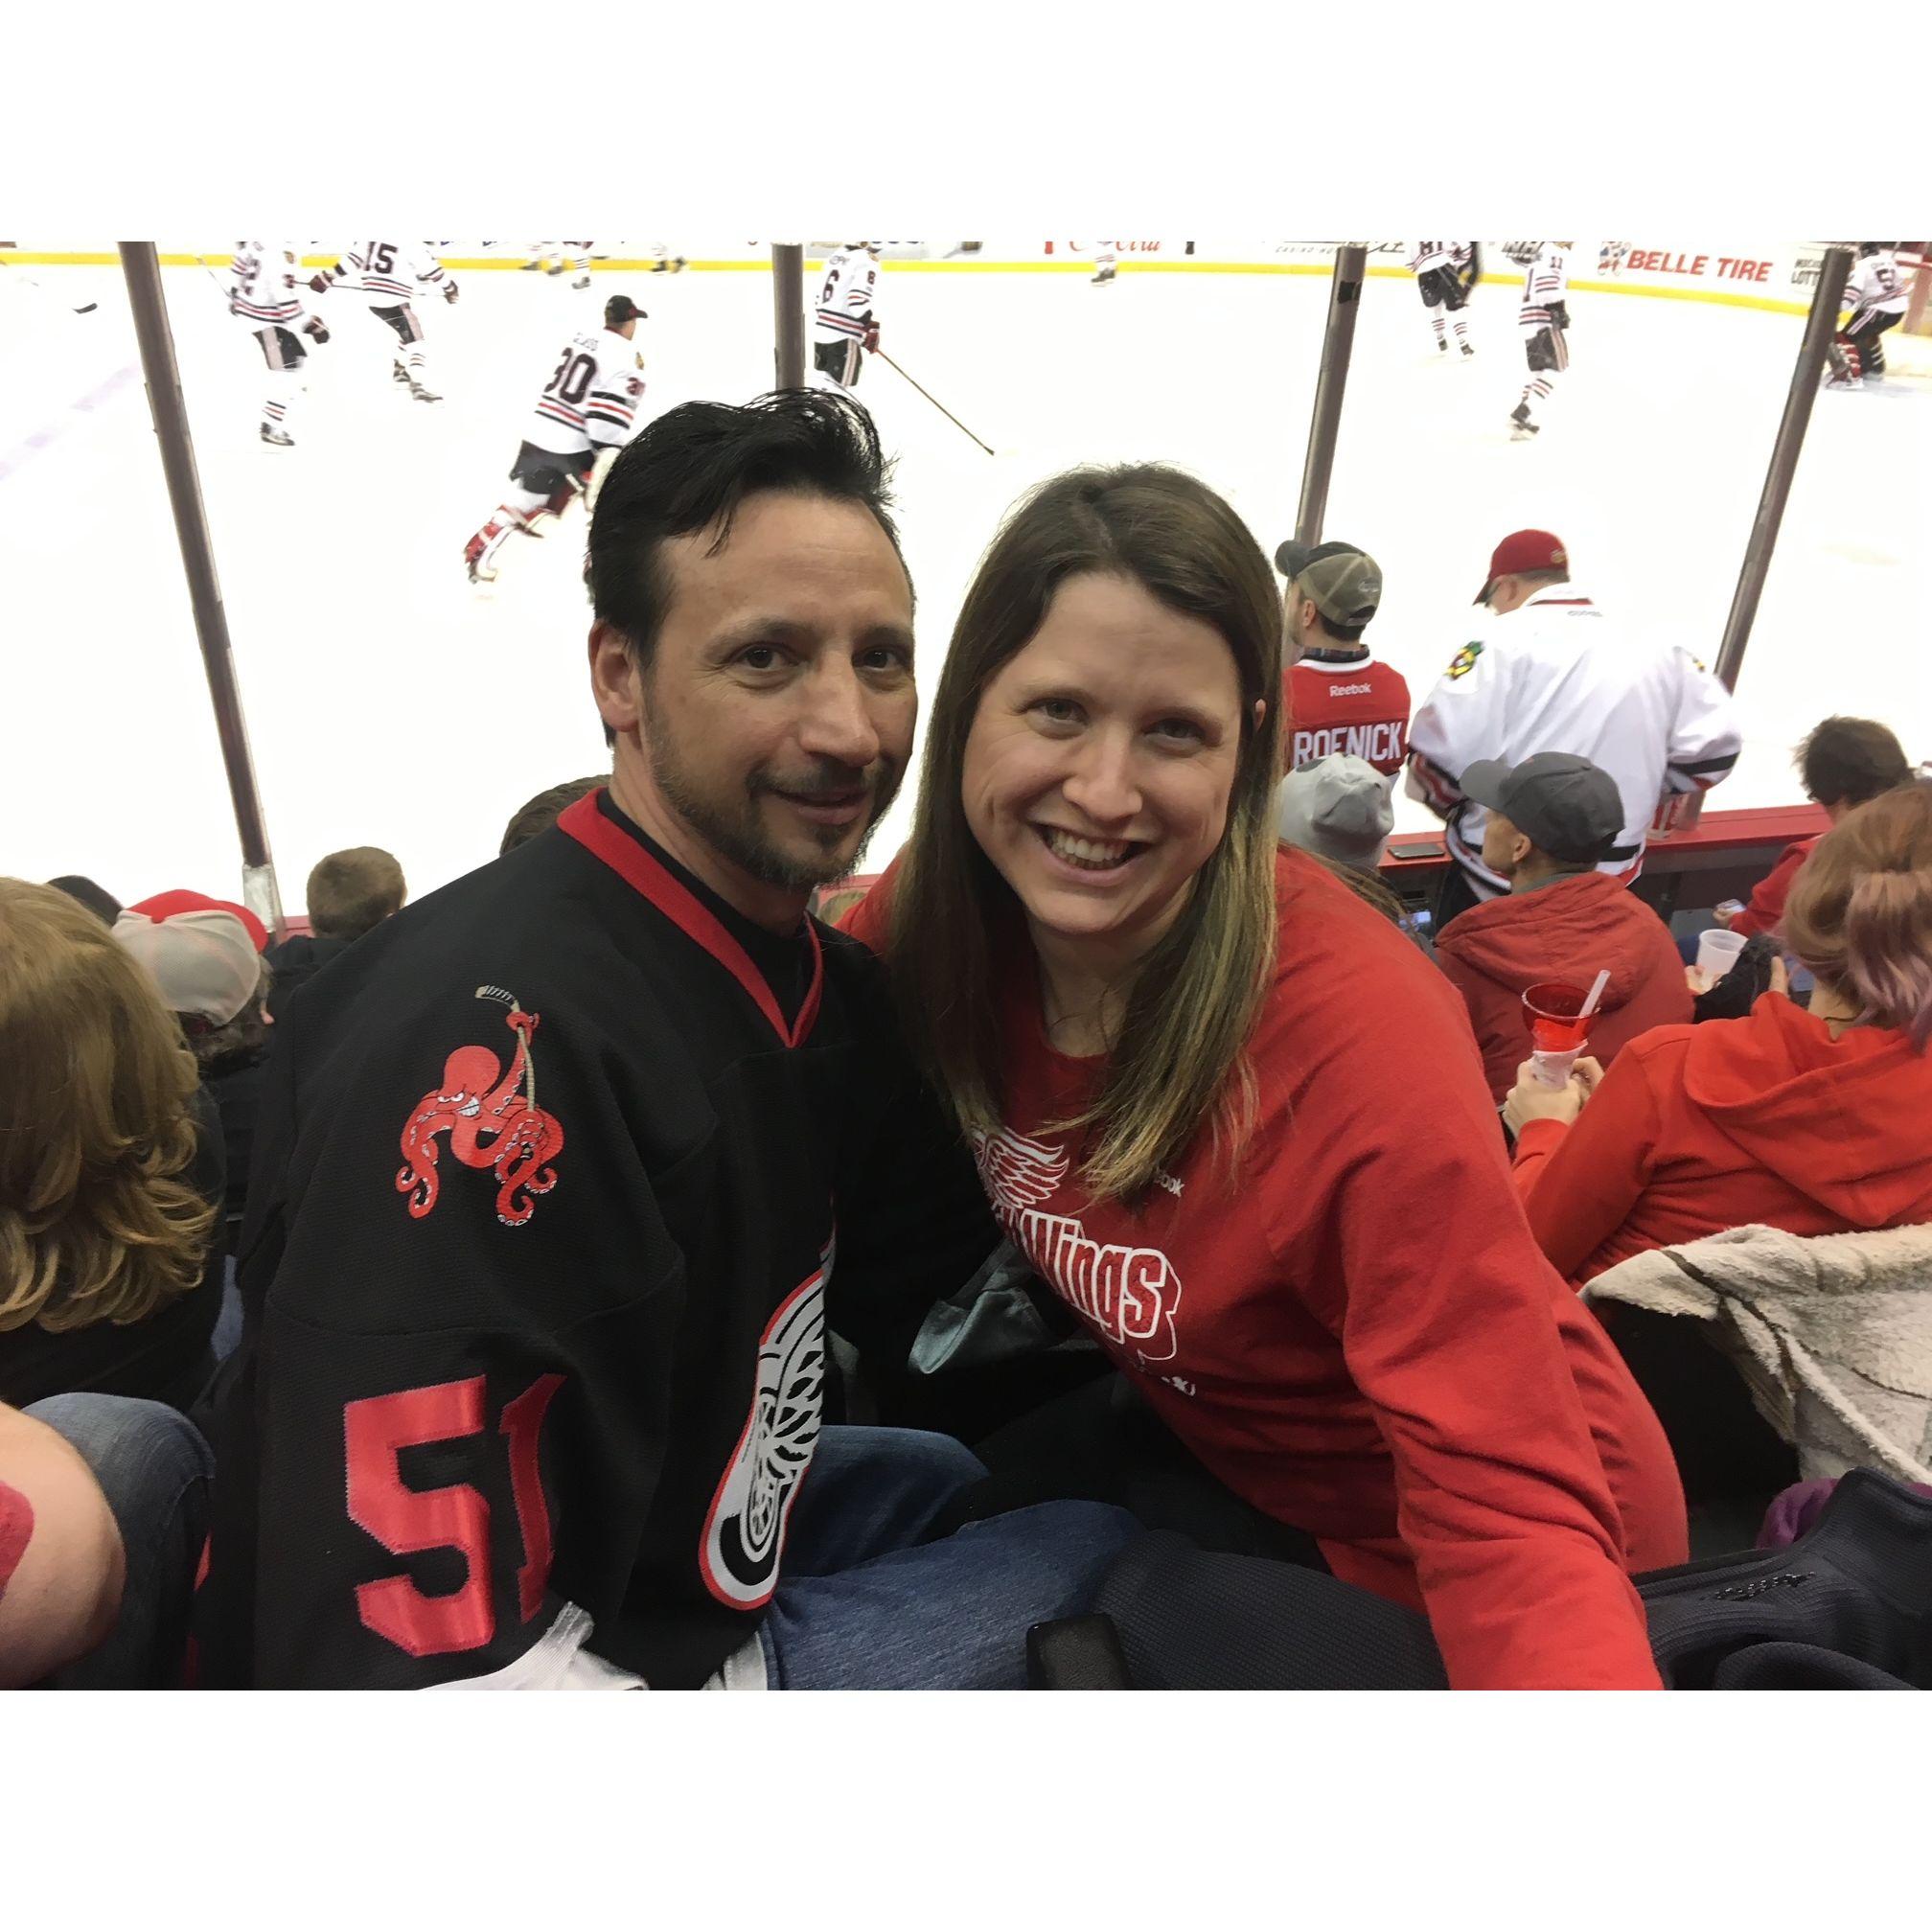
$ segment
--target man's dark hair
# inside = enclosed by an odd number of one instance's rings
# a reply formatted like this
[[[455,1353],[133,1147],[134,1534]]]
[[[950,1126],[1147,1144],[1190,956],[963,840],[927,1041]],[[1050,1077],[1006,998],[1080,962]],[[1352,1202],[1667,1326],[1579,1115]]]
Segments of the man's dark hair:
[[[121,903],[95,882],[83,875],[64,875],[46,882],[49,886],[58,890],[84,906],[111,928],[119,918],[123,908]]]
[[[619,455],[605,478],[593,515],[584,575],[596,616],[624,633],[639,665],[649,666],[671,595],[660,556],[666,539],[716,527],[714,550],[723,546],[744,499],[762,491],[788,491],[861,504],[872,514],[904,562],[889,506],[889,471],[871,419],[860,405],[825,391],[772,392],[744,406],[697,401],[677,406],[652,422]]]
[[[1567,569],[1551,567],[1538,569],[1523,570],[1510,573],[1526,584],[1538,586],[1568,584],[1571,580]]]
[[[1822,805],[1863,804],[1910,780],[1913,772],[1898,739],[1887,726],[1874,721],[1835,715],[1820,723],[1799,746],[1795,761],[1808,796]]]
[[[1349,625],[1333,622],[1317,606],[1316,610],[1317,626],[1322,634],[1339,645],[1351,646],[1360,641],[1368,627],[1368,622]]]
[[[519,808],[509,822],[499,848],[499,857],[535,838],[551,827],[567,807],[609,782],[608,776],[593,775],[555,785],[539,794]]]

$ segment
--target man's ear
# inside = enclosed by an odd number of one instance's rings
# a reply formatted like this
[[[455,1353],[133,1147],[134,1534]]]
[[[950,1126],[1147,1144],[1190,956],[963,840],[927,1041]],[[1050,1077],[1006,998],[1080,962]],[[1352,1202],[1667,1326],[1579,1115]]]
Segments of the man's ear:
[[[588,656],[593,696],[607,730],[622,733],[638,729],[641,717],[641,698],[637,667],[625,635],[603,618],[593,622],[588,636]]]

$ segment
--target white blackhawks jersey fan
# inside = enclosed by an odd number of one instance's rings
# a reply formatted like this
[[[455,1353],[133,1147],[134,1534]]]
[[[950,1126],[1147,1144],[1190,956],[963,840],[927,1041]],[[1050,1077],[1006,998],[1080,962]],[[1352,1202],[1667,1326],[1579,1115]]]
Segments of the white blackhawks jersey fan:
[[[644,393],[643,357],[634,346],[634,327],[647,316],[627,295],[614,295],[606,304],[604,329],[576,334],[567,342],[540,395],[509,474],[514,488],[466,545],[466,563],[472,584],[489,584],[496,579],[495,553],[512,530],[538,537],[540,518],[560,516],[575,496],[590,493],[593,470],[600,457],[630,441]]]
[[[1626,816],[1622,838],[1597,869],[1615,875],[1636,874],[1658,804],[1665,794],[1709,789],[1731,773],[1742,745],[1732,695],[1690,652],[1625,628],[1605,613],[1580,586],[1565,581],[1542,584],[1513,610],[1478,611],[1469,637],[1411,721],[1409,791],[1447,820],[1446,847],[1481,898],[1496,896],[1508,888],[1480,859],[1487,812],[1462,796],[1460,777],[1477,760],[1498,759],[1511,765],[1539,752],[1565,751],[1591,759],[1616,781]],[[1549,533],[1525,531],[1506,539],[1495,553],[1483,602],[1504,573],[1526,570],[1533,541],[1546,545],[1542,558],[1567,556]]]

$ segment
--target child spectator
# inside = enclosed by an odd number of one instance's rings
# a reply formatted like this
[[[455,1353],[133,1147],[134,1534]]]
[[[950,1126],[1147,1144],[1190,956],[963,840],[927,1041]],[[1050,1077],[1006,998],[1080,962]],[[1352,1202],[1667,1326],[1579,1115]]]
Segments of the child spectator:
[[[1824,808],[1831,825],[1836,826],[1852,809],[1912,780],[1912,770],[1896,734],[1876,721],[1836,716],[1824,720],[1799,746],[1795,759],[1807,797]],[[1771,872],[1758,885],[1744,911],[1727,918],[1719,911],[1716,922],[1742,935],[1775,932],[1782,920],[1784,905],[1797,872],[1824,833],[1789,844]]]
[[[218,1116],[153,979],[90,911],[54,888],[0,879],[0,1400],[18,1407],[74,1390],[140,1395],[184,1407],[196,1397],[213,1366],[208,1345],[222,1297],[222,1249],[215,1237],[224,1167]]]
[[[327,856],[313,867],[307,882],[306,900],[311,933],[290,935],[268,953],[276,981],[268,1008],[271,1019],[282,1019],[296,991],[351,944],[400,909],[407,898],[406,885],[399,862],[381,847],[350,848]]]
[[[1510,883],[1508,895],[1475,905],[1458,914],[1437,936],[1437,960],[1468,1006],[1492,1095],[1499,1103],[1508,1094],[1529,1044],[1521,996],[1538,982],[1566,979],[1585,986],[1603,969],[1610,973],[1589,1033],[1596,1058],[1607,1065],[1627,1042],[1655,1026],[1690,1022],[1693,1006],[1675,944],[1654,910],[1597,864],[1622,837],[1623,805],[1614,779],[1589,760],[1570,753],[1541,753],[1510,769],[1498,761],[1481,761],[1462,773],[1463,794],[1487,810],[1482,855],[1487,868]]]
[[[550,828],[564,810],[609,782],[608,776],[589,776],[553,786],[536,795],[519,808],[509,822],[499,848],[500,857]]]

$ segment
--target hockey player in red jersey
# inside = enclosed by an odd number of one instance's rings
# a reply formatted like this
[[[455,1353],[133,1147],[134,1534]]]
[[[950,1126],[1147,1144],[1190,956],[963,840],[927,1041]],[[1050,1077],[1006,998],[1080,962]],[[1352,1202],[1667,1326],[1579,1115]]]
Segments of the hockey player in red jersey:
[[[508,474],[514,487],[466,544],[465,559],[471,583],[487,584],[496,579],[495,554],[509,534],[540,535],[538,518],[560,516],[574,497],[586,493],[598,456],[630,441],[644,390],[642,356],[632,347],[636,323],[648,317],[628,296],[619,294],[606,304],[603,331],[578,334],[568,341],[540,398],[526,437]]]

